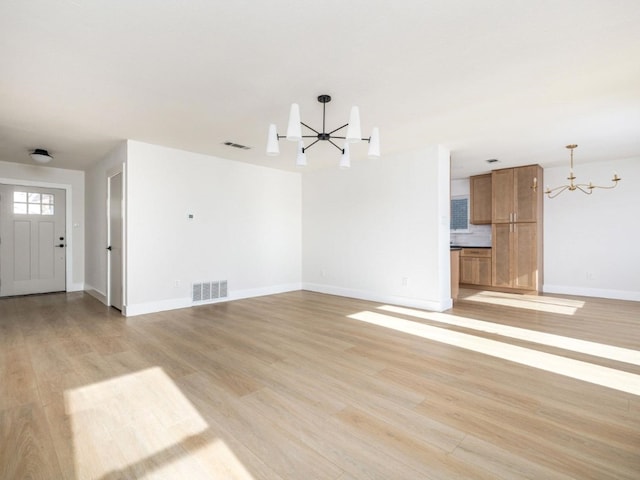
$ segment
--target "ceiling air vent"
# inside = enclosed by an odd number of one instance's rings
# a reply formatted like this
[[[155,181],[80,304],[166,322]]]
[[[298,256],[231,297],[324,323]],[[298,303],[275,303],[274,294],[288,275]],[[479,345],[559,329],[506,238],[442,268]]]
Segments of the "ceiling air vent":
[[[251,147],[228,141],[223,143],[225,144],[224,145],[240,149],[247,150],[251,148]]]
[[[487,159],[486,162],[491,164],[494,163],[499,162],[499,160],[494,158],[490,159]]]

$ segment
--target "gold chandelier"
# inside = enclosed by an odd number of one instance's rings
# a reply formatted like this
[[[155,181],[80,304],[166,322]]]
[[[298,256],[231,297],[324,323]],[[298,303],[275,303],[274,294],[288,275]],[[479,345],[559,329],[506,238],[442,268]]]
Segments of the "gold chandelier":
[[[579,145],[571,144],[565,147],[570,150],[570,173],[566,180],[569,180],[569,184],[556,187],[552,189],[547,186],[544,193],[549,198],[554,198],[556,197],[566,190],[572,191],[579,190],[584,193],[590,195],[595,188],[612,189],[616,187],[621,179],[615,171],[612,180],[613,184],[609,186],[603,186],[593,185],[591,181],[587,184],[583,184],[575,183],[576,176],[574,175],[573,156],[573,150]],[[534,189],[535,187],[535,181],[534,183]]]

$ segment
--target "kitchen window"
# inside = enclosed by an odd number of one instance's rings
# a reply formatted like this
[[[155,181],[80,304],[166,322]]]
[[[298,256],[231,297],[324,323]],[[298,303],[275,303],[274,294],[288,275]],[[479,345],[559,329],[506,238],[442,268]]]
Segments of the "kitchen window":
[[[469,205],[469,196],[456,196],[451,198],[450,229],[452,232],[459,233],[469,233],[469,227],[470,214]]]

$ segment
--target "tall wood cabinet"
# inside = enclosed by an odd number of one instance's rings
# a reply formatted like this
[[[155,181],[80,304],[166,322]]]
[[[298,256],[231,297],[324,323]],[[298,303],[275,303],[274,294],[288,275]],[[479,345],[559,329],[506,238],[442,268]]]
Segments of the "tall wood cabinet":
[[[543,214],[542,201],[543,169],[538,165],[519,167],[492,171],[492,286],[523,291],[540,291],[542,286],[543,272],[542,254]],[[533,185],[541,186],[534,190]]]

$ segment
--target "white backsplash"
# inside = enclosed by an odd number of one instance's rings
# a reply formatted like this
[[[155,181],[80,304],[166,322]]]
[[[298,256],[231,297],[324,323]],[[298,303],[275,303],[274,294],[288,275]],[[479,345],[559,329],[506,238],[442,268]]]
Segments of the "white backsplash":
[[[469,224],[469,233],[450,233],[450,242],[452,245],[469,246],[484,246],[491,247],[491,225],[473,225]]]

